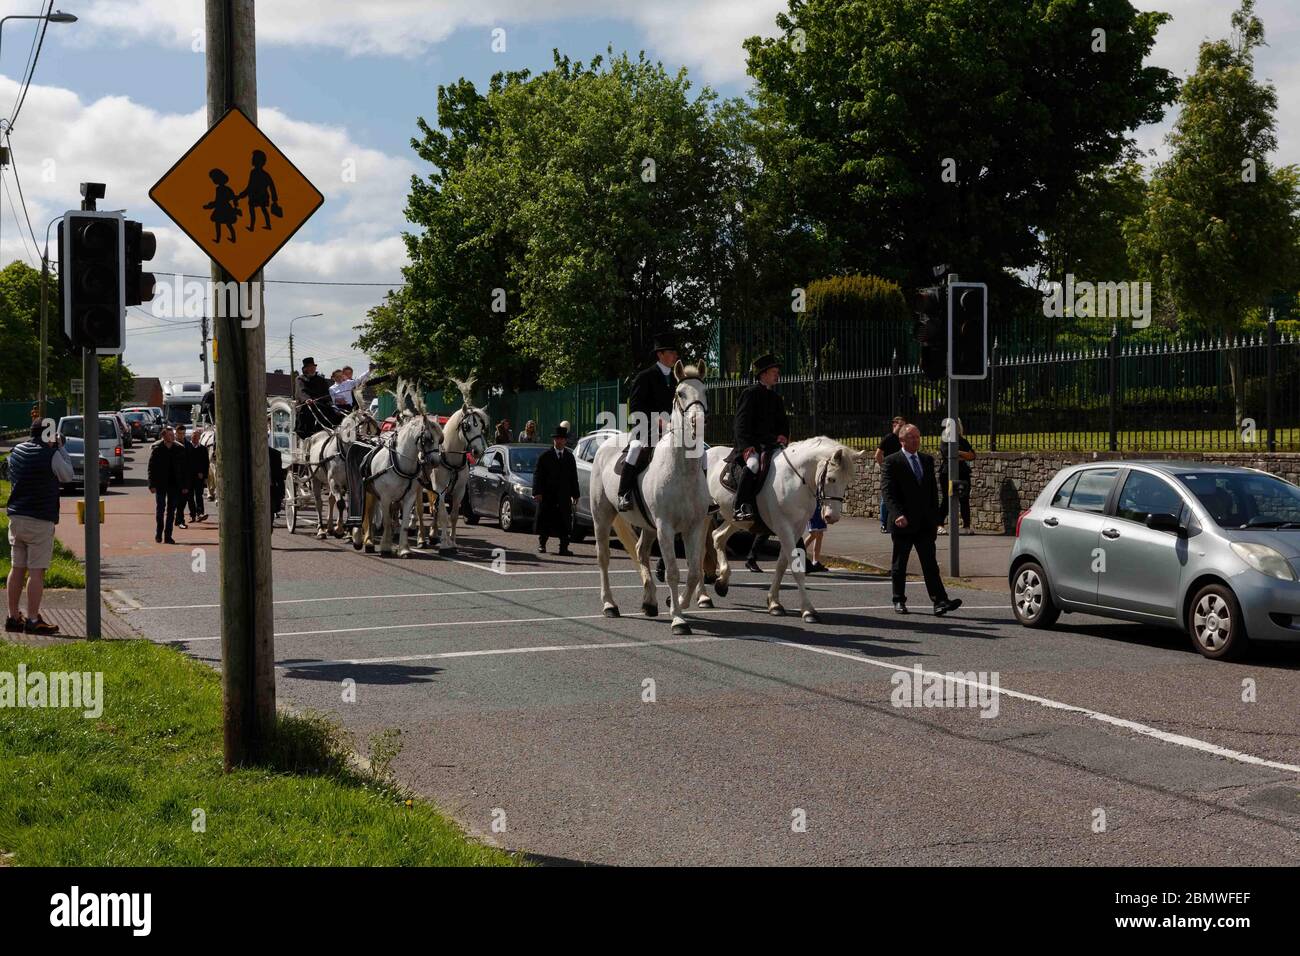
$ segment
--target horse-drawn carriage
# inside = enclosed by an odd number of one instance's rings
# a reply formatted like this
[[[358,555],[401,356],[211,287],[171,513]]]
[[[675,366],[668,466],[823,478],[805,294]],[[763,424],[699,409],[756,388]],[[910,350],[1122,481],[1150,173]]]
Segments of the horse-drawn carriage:
[[[283,508],[287,530],[292,534],[296,529],[299,510],[309,506],[319,514],[318,500],[312,488],[312,467],[306,457],[306,451],[296,434],[296,412],[294,403],[290,399],[276,398],[270,402],[268,415],[270,440],[272,445],[280,454],[285,475]]]

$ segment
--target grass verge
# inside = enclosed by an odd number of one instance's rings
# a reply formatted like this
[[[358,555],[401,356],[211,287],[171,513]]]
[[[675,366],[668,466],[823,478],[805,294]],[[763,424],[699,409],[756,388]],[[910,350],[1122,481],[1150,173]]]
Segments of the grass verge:
[[[54,542],[54,554],[51,566],[46,573],[44,582],[45,588],[62,588],[85,589],[84,567],[71,551],[56,538]],[[0,589],[4,588],[11,566],[11,547],[8,541],[9,519],[2,509],[7,505],[10,489],[10,482],[0,480]]]
[[[0,641],[0,672],[69,671],[103,673],[102,715],[92,719],[73,709],[0,708],[0,847],[15,865],[64,866],[186,866],[513,865],[518,858],[469,839],[453,822],[400,788],[385,769],[395,753],[388,738],[365,772],[350,765],[347,736],[324,717],[281,715],[276,752],[263,767],[222,772],[221,685],[217,673],[175,650],[145,641],[105,641],[36,648]]]

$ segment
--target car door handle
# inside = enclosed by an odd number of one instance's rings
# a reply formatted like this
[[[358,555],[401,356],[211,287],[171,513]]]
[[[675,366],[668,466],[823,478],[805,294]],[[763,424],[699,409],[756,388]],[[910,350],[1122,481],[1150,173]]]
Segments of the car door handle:
[[[1109,539],[1114,539],[1120,537],[1120,533],[1117,529],[1111,528],[1107,528],[1101,532],[1103,536]]]
[[[1055,517],[1049,517],[1043,521],[1043,525],[1050,527],[1055,527],[1059,524],[1059,520]]]

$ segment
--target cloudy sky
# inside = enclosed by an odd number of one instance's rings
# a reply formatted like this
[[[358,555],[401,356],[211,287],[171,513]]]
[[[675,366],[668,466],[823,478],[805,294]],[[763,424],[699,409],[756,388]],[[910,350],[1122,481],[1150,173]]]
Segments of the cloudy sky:
[[[401,278],[405,198],[411,174],[427,172],[408,147],[418,114],[433,120],[436,87],[465,75],[481,85],[497,70],[548,67],[553,47],[584,61],[607,47],[646,52],[672,68],[685,64],[694,78],[728,96],[747,93],[742,38],[775,32],[773,17],[786,0],[548,0],[262,0],[257,20],[260,126],[325,194],[327,202],[267,268],[268,369],[288,368],[288,321],[295,316],[322,311],[323,319],[304,319],[295,325],[295,355],[313,354],[327,370],[349,362],[360,370],[369,362],[351,346],[364,312]],[[205,130],[202,0],[57,0],[56,6],[80,17],[76,24],[50,25],[33,82],[12,134],[13,159],[36,237],[42,242],[49,219],[77,205],[79,181],[106,181],[109,194],[100,209],[124,208],[159,236],[153,272],[206,274],[206,257],[148,200],[147,190]],[[1259,71],[1277,85],[1281,100],[1279,162],[1300,162],[1300,59],[1286,54],[1300,43],[1300,6],[1293,0],[1258,0],[1270,47],[1259,58]],[[131,309],[126,358],[137,374],[190,380],[200,375],[198,327]],[[1233,0],[1137,0],[1138,7],[1172,12],[1154,53],[1154,61],[1184,76],[1194,65],[1198,43],[1227,33]],[[9,21],[0,48],[0,116],[10,116],[37,21]],[[40,263],[19,208],[13,172],[6,171],[0,197],[0,259]],[[41,0],[0,0],[0,15],[38,13]],[[1169,122],[1139,131],[1139,145],[1158,150]],[[492,52],[492,30],[505,29],[506,51]],[[379,283],[375,285],[311,285],[307,282]]]

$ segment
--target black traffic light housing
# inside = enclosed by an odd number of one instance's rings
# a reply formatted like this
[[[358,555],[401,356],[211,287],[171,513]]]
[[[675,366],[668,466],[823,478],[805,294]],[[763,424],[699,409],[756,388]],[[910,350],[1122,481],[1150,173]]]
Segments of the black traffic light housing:
[[[945,287],[935,286],[917,290],[912,303],[917,322],[915,333],[920,346],[920,363],[922,371],[931,381],[942,380],[946,371],[947,339],[946,319],[947,321]]]
[[[143,263],[153,258],[157,250],[156,236],[152,233],[144,230],[140,222],[127,219],[124,224],[124,305],[139,305],[151,301],[155,293],[155,278],[153,274],[143,271]]]
[[[983,379],[987,377],[988,361],[988,286],[983,283],[954,282],[949,285],[950,339],[948,374],[955,379]]]
[[[120,354],[124,347],[125,331],[124,259],[125,243],[124,221],[120,212],[69,211],[64,215],[59,232],[60,282],[65,335],[76,349],[92,349],[98,354]]]

